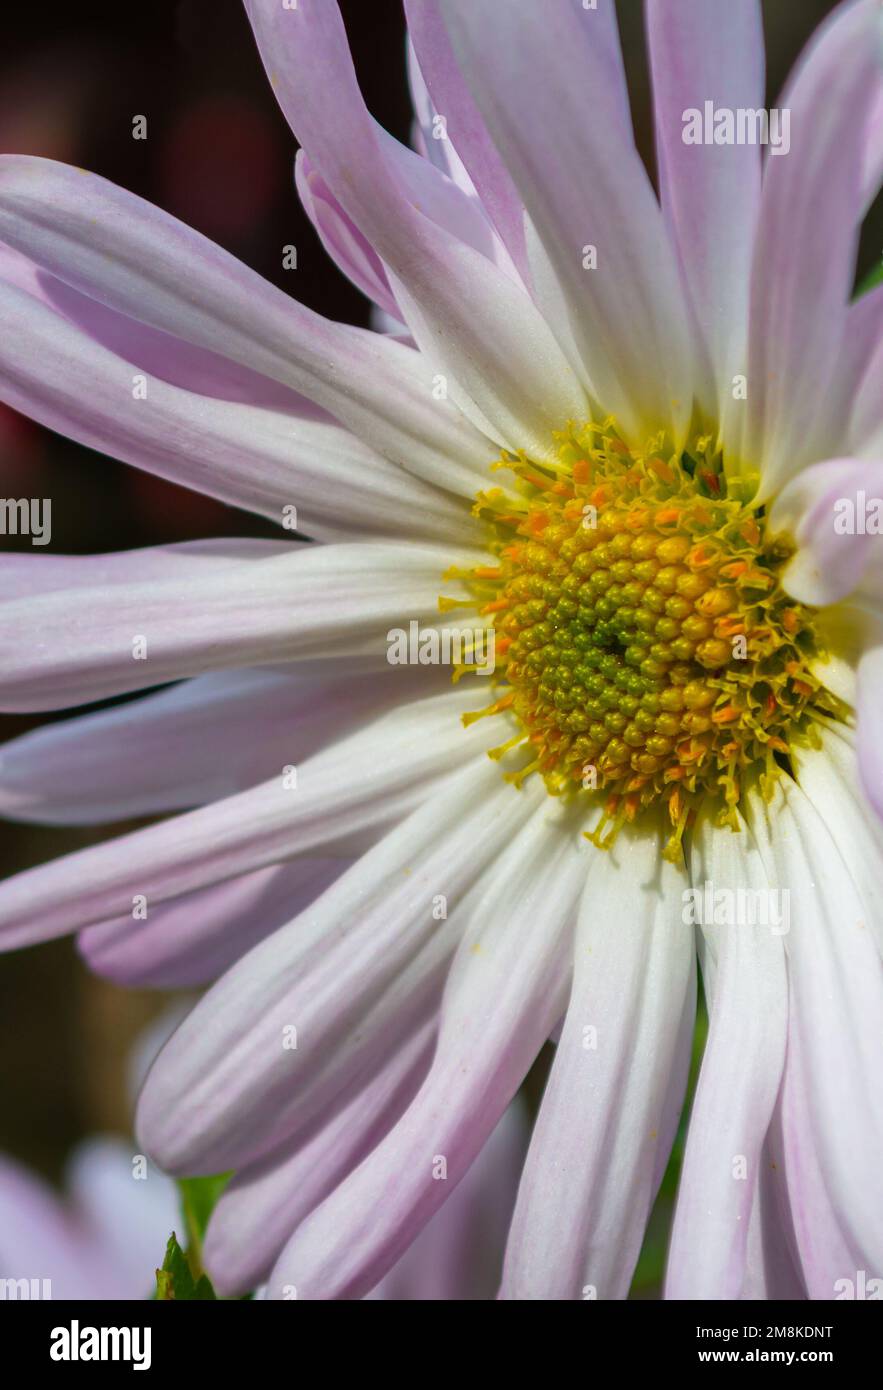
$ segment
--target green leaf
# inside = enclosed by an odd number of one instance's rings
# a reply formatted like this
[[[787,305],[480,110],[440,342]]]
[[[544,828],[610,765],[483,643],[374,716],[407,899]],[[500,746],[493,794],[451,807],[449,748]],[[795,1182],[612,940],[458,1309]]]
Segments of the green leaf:
[[[180,1179],[178,1186],[188,1233],[189,1249],[201,1252],[202,1244],[210,1216],[223,1190],[232,1175],[228,1172],[220,1175]]]
[[[188,1259],[178,1243],[177,1235],[173,1232],[168,1242],[162,1268],[156,1271],[157,1286],[156,1291],[156,1301],[208,1301],[216,1299],[216,1295],[207,1276],[201,1273],[195,1278]]]
[[[856,292],[856,299],[867,293],[878,285],[883,284],[883,260],[877,267],[876,267],[863,279]]]

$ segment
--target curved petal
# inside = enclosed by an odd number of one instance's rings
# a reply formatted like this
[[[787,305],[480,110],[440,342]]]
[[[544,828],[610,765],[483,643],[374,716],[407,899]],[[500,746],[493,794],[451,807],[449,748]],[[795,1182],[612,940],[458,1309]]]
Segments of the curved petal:
[[[840,6],[813,39],[781,99],[781,109],[790,112],[790,149],[785,157],[770,156],[766,167],[751,284],[745,462],[761,471],[761,496],[770,497],[802,466],[835,453],[846,423],[832,407],[829,392],[843,344],[853,282],[861,208],[864,134],[874,94],[883,68],[883,14],[876,0],[861,0]]]
[[[850,333],[858,332],[857,340],[860,347],[859,366],[865,367],[850,398],[851,410],[849,440],[858,457],[883,459],[883,284],[857,300],[850,310]]]
[[[760,0],[680,0],[674,7],[663,0],[648,0],[646,11],[654,97],[656,135],[663,212],[678,252],[682,273],[714,373],[716,405],[719,410],[732,406],[732,374],[741,368],[747,334],[748,304],[747,290],[760,197],[762,153],[757,145],[686,144],[685,123],[689,111],[700,111],[713,93],[716,108],[755,110],[764,106],[765,64]]]
[[[431,97],[414,45],[413,34],[409,33],[407,45],[407,68],[408,82],[415,118],[412,128],[412,147],[449,178],[471,198],[479,199],[475,185],[456,150],[447,129],[447,121],[438,119],[439,113]],[[483,209],[490,219],[489,209],[482,203]]]
[[[709,952],[715,956],[714,981],[709,1000],[709,1031],[691,1113],[669,1253],[665,1297],[676,1299],[739,1299],[747,1278],[749,1221],[757,1198],[764,1144],[778,1094],[784,1061],[788,1014],[788,993],[783,942],[788,920],[778,899],[769,897],[772,887],[761,858],[744,823],[738,833],[717,825],[713,808],[702,812],[693,833],[691,871],[696,891],[720,904],[712,920],[699,923]]]
[[[883,619],[878,612],[867,623],[864,649],[860,658],[857,675],[858,717],[857,752],[861,781],[867,795],[879,818],[883,821],[883,742],[880,737],[880,711],[883,706]]]
[[[352,1054],[363,1069],[368,1065],[379,1021],[387,1048],[396,1012],[424,1011],[419,997],[430,984],[435,995],[461,931],[462,899],[536,804],[536,795],[519,797],[501,783],[495,769],[486,762],[470,767],[375,846],[305,913],[250,953],[206,995],[158,1057],[139,1103],[139,1135],[164,1169],[177,1172],[218,1172],[264,1157],[306,1124],[329,1101],[327,1075],[340,1087],[346,1078],[338,1054]],[[286,1029],[296,1028],[296,1047],[283,1047]],[[438,892],[442,892],[446,916],[439,915]]]
[[[256,945],[308,907],[349,866],[346,859],[316,859],[304,857],[281,865],[273,865],[225,883],[186,894],[155,907],[142,919],[128,916],[87,928],[78,937],[78,949],[92,972],[121,985],[165,989],[181,989],[206,984],[218,978]]]
[[[373,1300],[413,1301],[489,1301],[497,1297],[505,1240],[511,1218],[529,1134],[525,1107],[516,1097],[448,1203],[432,1219],[386,1277],[366,1296]]]
[[[349,732],[357,723],[406,698],[433,689],[422,671],[366,673],[355,683],[331,664],[323,663],[314,668],[259,668],[213,673],[111,708],[44,725],[0,746],[0,814],[12,820],[55,825],[98,824],[201,805],[241,791],[302,760],[334,738]]]
[[[113,309],[75,289],[12,248],[0,242],[0,283],[28,294],[77,329],[92,342],[151,376],[185,391],[218,400],[268,408],[286,413],[296,419],[309,419],[330,424],[334,418],[311,401],[280,382],[255,371],[244,364],[160,330]]]
[[[489,216],[526,285],[530,279],[524,236],[524,207],[508,172],[492,142],[455,59],[435,0],[405,0],[409,35],[420,74],[435,110],[445,121],[447,141],[426,141],[431,153],[433,143],[444,148],[452,144]],[[425,115],[415,100],[419,117],[425,120]]]
[[[326,251],[344,275],[381,310],[398,323],[400,332],[403,318],[392,291],[382,262],[367,240],[348,216],[304,150],[299,149],[295,161],[295,182],[301,202]]]
[[[287,1144],[276,1154],[239,1172],[223,1192],[211,1216],[204,1243],[204,1261],[217,1290],[226,1295],[242,1295],[266,1280],[285,1243],[302,1220],[365,1158],[399,1118],[422,1081],[431,1060],[438,1022],[433,1016],[384,1059],[375,1074],[304,1139]]]
[[[456,767],[485,752],[488,740],[510,728],[500,717],[497,729],[482,729],[483,721],[464,730],[459,717],[476,704],[476,692],[459,689],[435,698],[400,707],[312,757],[298,769],[296,788],[280,776],[241,794],[26,871],[0,883],[0,949],[11,949],[131,913],[137,895],[152,905],[323,846],[331,848],[367,826],[391,825],[433,794]]]
[[[789,1039],[782,1094],[782,1133],[787,1191],[803,1271],[810,1297],[831,1299],[838,1279],[883,1267],[883,1215],[879,1202],[879,1156],[883,1142],[883,1110],[879,1082],[883,1053],[883,962],[865,919],[880,907],[864,898],[852,866],[854,848],[837,845],[824,822],[837,815],[836,806],[815,807],[798,785],[783,777],[770,804],[757,799],[748,803],[745,811],[769,875],[790,893],[791,929],[785,938],[789,977]]]
[[[416,475],[470,497],[481,484],[493,449],[434,388],[434,370],[413,350],[384,336],[324,320],[284,294],[213,243],[154,206],[96,176],[48,160],[0,155],[0,239],[79,292],[154,328],[239,362],[302,393],[332,414],[357,436]]]
[[[548,314],[552,324],[563,293],[569,306],[569,329],[579,350],[585,381],[604,413],[614,413],[627,437],[641,447],[666,426],[681,443],[692,415],[693,353],[677,264],[650,181],[622,119],[621,68],[610,61],[611,5],[587,11],[568,0],[552,0],[540,6],[500,6],[496,0],[437,0],[454,53],[494,141],[513,178],[561,285]],[[583,268],[589,246],[597,251],[597,268]]]
[[[878,85],[876,98],[872,108],[866,136],[863,185],[863,213],[867,212],[879,192],[883,176],[883,80]]]
[[[482,253],[437,222],[425,193],[417,207],[401,172],[402,161],[419,161],[424,185],[443,180],[437,169],[405,149],[391,153],[362,102],[337,4],[321,0],[302,0],[296,10],[285,10],[272,0],[248,0],[247,8],[273,87],[293,130],[337,198],[386,265],[395,297],[419,346],[448,381],[448,389],[459,408],[501,444],[542,457],[553,451],[551,432],[588,413],[585,396],[545,322],[523,288]],[[490,227],[464,193],[448,181],[446,198],[457,197],[464,213],[479,217],[490,236]]]
[[[770,509],[770,530],[789,532],[798,548],[783,574],[783,583],[787,591],[804,603],[822,608],[863,589],[883,601],[883,457],[873,461],[837,458],[805,468],[787,484]]]
[[[685,876],[659,857],[660,839],[656,827],[642,832],[622,832],[611,853],[592,864],[580,909],[570,1004],[535,1128],[518,1196],[507,1249],[501,1297],[514,1300],[625,1299],[666,1158],[659,1149],[667,1090],[679,1050],[680,1022],[689,998],[691,1014],[695,998],[695,956],[692,929],[681,920],[681,899]],[[680,1110],[687,1079],[685,1067],[677,1079]]]
[[[403,1117],[360,1166],[306,1219],[280,1256],[269,1281],[268,1297],[284,1299],[286,1288],[296,1287],[298,1299],[361,1298],[386,1274],[464,1175],[488,1138],[560,1014],[569,972],[569,940],[573,916],[585,870],[585,855],[576,844],[576,827],[551,823],[552,810],[544,803],[490,871],[450,971],[443,1001],[438,1046],[427,1078]]]
[[[9,405],[78,442],[172,481],[265,516],[288,529],[324,538],[343,534],[433,536],[441,529],[452,540],[467,538],[471,527],[463,504],[386,459],[335,424],[303,418],[283,411],[197,394],[134,370],[129,360],[109,350],[42,301],[0,281],[0,392]]]
[[[220,668],[348,655],[382,668],[386,664],[391,630],[409,632],[409,623],[454,627],[438,619],[441,577],[451,563],[482,564],[481,552],[454,552],[420,545],[350,545],[291,548],[290,552],[201,567],[192,550],[179,565],[179,546],[161,547],[167,577],[101,587],[101,581],[70,591],[60,589],[0,604],[0,708],[13,711],[50,709],[85,703]],[[75,568],[83,575],[101,571],[103,557],[75,557]],[[24,555],[18,564],[30,559],[35,569],[43,557]],[[458,585],[448,581],[445,587],[456,593]]]
[[[836,814],[827,815],[826,823],[842,857],[849,862],[851,874],[864,901],[874,909],[867,914],[866,925],[876,939],[880,953],[883,958],[883,884],[878,867],[883,853],[883,828],[861,785],[856,735],[854,731],[841,723],[819,724],[820,748],[794,747],[793,760],[798,784],[815,807],[836,808]]]

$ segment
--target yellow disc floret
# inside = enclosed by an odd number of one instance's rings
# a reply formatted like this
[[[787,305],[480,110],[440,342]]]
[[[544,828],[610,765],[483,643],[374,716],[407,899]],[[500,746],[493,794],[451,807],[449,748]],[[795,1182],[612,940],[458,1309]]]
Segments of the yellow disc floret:
[[[530,756],[514,780],[539,771],[552,793],[602,794],[605,814],[591,838],[604,847],[622,822],[654,803],[665,803],[675,832],[668,851],[676,854],[689,815],[705,792],[721,794],[732,815],[747,770],[757,766],[764,780],[776,774],[795,735],[807,729],[814,713],[833,714],[837,703],[809,671],[817,652],[812,612],[785,595],[778,579],[789,550],[766,538],[763,511],[751,504],[751,481],[729,482],[707,439],[673,455],[656,439],[642,455],[629,451],[609,423],[570,431],[558,438],[557,458],[550,464],[504,455],[497,466],[515,474],[514,488],[480,494],[474,510],[488,522],[498,564],[458,575],[469,583],[479,609],[494,626],[499,693],[492,710],[510,709],[520,728],[511,745],[525,744]]]

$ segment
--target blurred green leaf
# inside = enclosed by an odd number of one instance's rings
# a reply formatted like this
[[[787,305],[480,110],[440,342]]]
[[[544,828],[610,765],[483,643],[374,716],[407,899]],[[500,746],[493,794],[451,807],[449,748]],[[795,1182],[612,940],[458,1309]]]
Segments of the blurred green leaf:
[[[210,1216],[223,1190],[232,1175],[228,1173],[213,1176],[179,1179],[178,1186],[187,1227],[189,1247],[200,1252]]]
[[[867,293],[878,285],[883,284],[883,260],[881,263],[868,274],[861,282],[856,292],[856,299]]]

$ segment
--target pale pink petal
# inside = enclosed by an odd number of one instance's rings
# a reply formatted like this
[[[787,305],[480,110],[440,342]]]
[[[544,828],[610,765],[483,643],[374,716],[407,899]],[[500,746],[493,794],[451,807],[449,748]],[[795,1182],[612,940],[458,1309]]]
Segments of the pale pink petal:
[[[574,981],[569,1007],[532,1140],[509,1237],[501,1296],[513,1300],[625,1299],[639,1254],[651,1206],[669,1153],[662,1151],[666,1099],[675,1065],[680,1063],[675,1114],[680,1112],[688,1074],[679,1047],[682,1015],[695,1016],[695,956],[692,928],[681,920],[681,895],[686,875],[660,859],[658,826],[644,832],[622,833],[611,853],[589,864],[574,951]]]
[[[211,674],[105,710],[47,724],[0,746],[0,812],[9,819],[54,824],[89,824],[189,808],[234,794],[269,777],[288,764],[296,765],[334,738],[349,732],[357,723],[410,696],[443,688],[435,668],[391,668],[377,674],[365,673],[355,683],[330,662],[311,667],[257,668]]]
[[[0,239],[81,293],[154,328],[237,361],[302,393],[332,414],[356,436],[416,474],[465,495],[474,495],[477,474],[483,477],[489,456],[487,443],[434,388],[433,371],[416,353],[388,338],[324,320],[284,294],[220,248],[154,206],[96,176],[45,159],[0,155]]]
[[[243,1294],[265,1281],[287,1240],[303,1219],[364,1159],[398,1119],[422,1081],[431,1059],[438,1022],[433,1016],[383,1059],[375,1076],[368,1078],[343,1105],[336,1102],[331,1113],[320,1116],[311,1132],[256,1165],[246,1166],[225,1189],[212,1215],[206,1235],[204,1257],[208,1271],[221,1294]]]
[[[788,1016],[788,996],[783,939],[788,923],[759,854],[744,823],[738,832],[717,826],[713,810],[700,814],[691,847],[691,872],[694,888],[701,895],[727,893],[734,904],[740,891],[759,894],[758,921],[752,925],[747,907],[742,921],[706,921],[700,922],[708,953],[714,958],[713,984],[705,981],[709,1012],[709,1032],[692,1107],[668,1259],[666,1297],[674,1299],[739,1299],[746,1279],[750,1217],[757,1198],[765,1140],[778,1094],[783,1067]],[[759,917],[764,904],[769,920]]]
[[[846,426],[829,395],[845,339],[848,306],[852,291],[861,210],[864,131],[883,64],[883,12],[876,0],[859,0],[839,7],[814,37],[777,105],[790,113],[790,151],[767,159],[751,287],[746,434],[742,451],[748,466],[761,469],[762,496],[771,497],[802,466],[834,454]]]
[[[412,147],[449,178],[470,197],[480,200],[475,185],[452,142],[445,119],[439,120],[439,114],[433,102],[414,47],[413,35],[409,34],[407,45],[407,69],[408,81],[415,117],[412,129]],[[488,208],[484,208],[485,213],[489,216]]]
[[[876,98],[872,108],[867,130],[863,180],[864,198],[864,211],[868,210],[879,192],[883,176],[883,81],[879,81]]]
[[[437,1212],[399,1261],[367,1297],[372,1300],[405,1301],[490,1301],[496,1297],[500,1281],[504,1248],[529,1136],[529,1128],[523,1102],[515,1098],[448,1203]]]
[[[783,584],[787,591],[804,603],[821,608],[849,596],[857,590],[883,598],[883,457],[877,460],[863,461],[839,457],[805,468],[788,483],[772,505],[769,524],[772,532],[787,532],[798,548],[783,574]],[[876,503],[876,520],[870,515]]]
[[[781,1156],[779,1106],[776,1108],[772,1133],[763,1149],[756,1193],[749,1224],[745,1274],[741,1295],[742,1300],[801,1301],[807,1299],[807,1291],[794,1254],[796,1248],[784,1184],[783,1164],[772,1156]]]
[[[225,883],[186,894],[151,909],[145,917],[128,916],[90,927],[78,935],[78,948],[92,972],[121,985],[165,989],[187,988],[212,982],[260,942],[305,909],[349,866],[346,858],[304,858],[280,865],[274,865]]]
[[[536,804],[536,794],[517,795],[500,780],[498,771],[487,760],[464,771],[358,861],[307,911],[253,951],[206,995],[157,1060],[139,1104],[139,1135],[163,1167],[174,1172],[217,1172],[264,1156],[306,1123],[330,1099],[324,1073],[333,1072],[338,1087],[344,1079],[336,1052],[355,1046],[359,1065],[366,1066],[371,1047],[370,1015],[388,1032],[398,1013],[416,1007],[422,1016],[419,995],[428,989],[435,995],[462,930],[462,900]],[[297,1028],[297,1048],[282,1046],[288,1026]]]
[[[200,396],[278,410],[294,417],[332,423],[333,417],[311,401],[280,382],[256,372],[244,364],[143,323],[75,289],[11,247],[0,242],[0,283],[30,295],[77,329],[95,345],[101,346],[152,377]]]
[[[490,137],[453,54],[436,0],[405,0],[410,39],[433,109],[444,120],[448,141],[453,147],[481,201],[526,284],[530,280],[524,235],[524,207],[510,175]],[[426,146],[440,145],[444,148],[446,142],[433,140],[430,133]],[[418,117],[425,119],[429,112],[422,112],[418,104]]]
[[[794,782],[782,778],[772,804],[757,799],[745,808],[768,872],[777,886],[790,892],[790,930],[785,937],[789,982],[789,1034],[781,1104],[781,1128],[786,1185],[803,1275],[811,1298],[832,1299],[837,1280],[880,1268],[883,1261],[883,1213],[879,1201],[879,1156],[883,1142],[883,1108],[879,1083],[883,1054],[883,964],[867,916],[880,912],[878,898],[866,899],[853,869],[854,847],[836,841],[825,824],[837,816],[837,803],[816,808]],[[877,856],[877,881],[883,871],[883,856]]]
[[[303,418],[286,411],[198,394],[136,370],[126,356],[113,352],[46,304],[0,281],[0,393],[5,401],[33,419],[88,446],[167,479],[268,517],[282,527],[322,538],[353,534],[361,538],[388,535],[465,537],[471,527],[461,502],[415,477],[333,423]]]
[[[390,630],[408,631],[411,620],[425,627],[456,624],[438,619],[440,592],[457,594],[458,585],[441,577],[453,562],[469,567],[485,562],[482,553],[414,545],[292,546],[286,554],[275,549],[221,566],[214,558],[203,566],[197,551],[161,546],[157,559],[165,558],[166,576],[101,586],[102,557],[73,557],[82,588],[56,590],[0,604],[0,709],[11,711],[63,708],[227,667],[349,656],[381,670],[387,663]],[[42,557],[25,554],[11,567],[17,570],[29,559],[36,570]]]
[[[149,906],[322,847],[332,850],[365,827],[390,825],[432,796],[451,773],[486,750],[489,737],[501,743],[508,725],[499,718],[463,730],[459,717],[481,702],[474,689],[459,689],[395,709],[307,760],[297,770],[297,786],[281,774],[251,790],[16,875],[0,884],[0,948],[8,949],[61,935],[95,923],[131,914],[134,898],[144,896]]]
[[[296,10],[284,10],[273,0],[249,0],[247,8],[274,90],[297,137],[344,208],[384,262],[397,300],[415,339],[435,371],[445,376],[452,399],[482,430],[501,443],[545,457],[553,448],[551,431],[587,414],[587,401],[552,334],[522,286],[471,245],[414,204],[411,186],[402,181],[402,162],[417,160],[423,182],[443,179],[430,164],[402,147],[393,152],[364,106],[352,66],[343,23],[336,3],[303,0]],[[451,182],[446,191],[492,232],[477,207]]]
[[[403,323],[401,311],[397,305],[382,263],[370,244],[349,217],[305,152],[302,148],[297,153],[295,164],[295,180],[300,200],[326,251],[341,271],[370,299],[402,328]]]
[[[684,143],[685,117],[693,109],[704,113],[705,101],[713,98],[715,108],[734,110],[764,107],[764,46],[760,0],[681,0],[673,6],[664,0],[649,0],[646,10],[654,94],[656,137],[663,211],[679,255],[682,272],[714,374],[715,407],[727,410],[732,402],[731,375],[741,368],[747,331],[749,274],[760,198],[761,149],[752,145],[701,145]]]
[[[458,1184],[489,1137],[560,1014],[567,985],[573,918],[585,871],[585,855],[578,852],[576,826],[554,822],[554,811],[543,804],[489,872],[447,980],[436,1053],[428,1077],[403,1117],[360,1166],[306,1219],[280,1256],[269,1282],[268,1297],[284,1299],[286,1288],[296,1287],[298,1298],[317,1300],[362,1298],[388,1272]]]
[[[582,374],[603,412],[614,414],[627,437],[641,445],[667,424],[680,442],[690,420],[694,382],[692,345],[677,264],[649,178],[622,119],[622,68],[610,56],[612,4],[585,10],[568,0],[553,0],[540,6],[502,6],[495,0],[437,0],[455,55],[474,99],[517,186],[560,285],[547,314],[554,327],[563,302],[569,315],[563,327],[578,347]],[[593,247],[597,254],[597,269],[585,268]],[[546,278],[535,287],[542,294]]]

